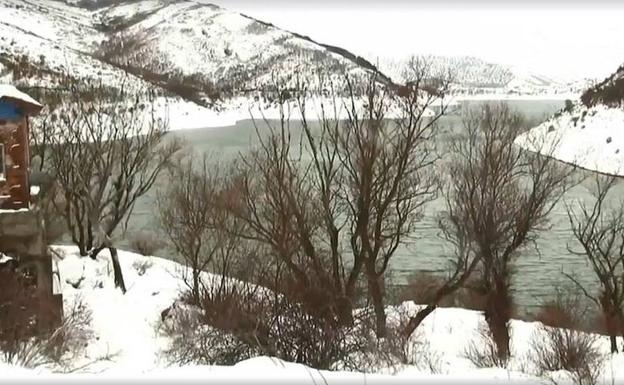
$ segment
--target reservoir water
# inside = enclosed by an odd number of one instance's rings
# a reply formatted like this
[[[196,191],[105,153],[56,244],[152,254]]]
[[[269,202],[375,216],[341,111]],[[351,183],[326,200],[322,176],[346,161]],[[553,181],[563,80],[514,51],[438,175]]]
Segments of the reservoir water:
[[[572,203],[579,199],[586,199],[591,195],[584,185],[579,185],[567,193],[563,201],[556,206],[551,215],[551,229],[542,233],[537,243],[539,253],[533,248],[527,248],[517,260],[514,287],[517,305],[525,310],[529,310],[539,303],[539,299],[552,293],[553,286],[564,279],[562,272],[574,274],[582,282],[594,285],[594,278],[589,266],[582,257],[570,254],[567,245],[576,246],[573,241],[564,202]],[[419,225],[414,243],[399,250],[391,263],[393,282],[400,284],[416,271],[444,271],[448,258],[445,254],[445,243],[439,236],[436,219],[437,214],[445,208],[444,201],[440,198],[427,206],[424,219]],[[235,126],[178,131],[172,134],[183,138],[195,151],[206,152],[223,157],[235,156],[248,150],[257,139],[252,120],[239,121]],[[126,235],[120,236],[119,245],[127,247],[129,238],[142,231],[159,232],[156,217],[156,191],[151,191],[138,202],[129,223]],[[563,100],[541,100],[539,101],[509,101],[510,106],[534,120],[542,120],[564,106]],[[459,116],[448,116],[440,123],[456,132],[461,129]],[[161,188],[172,181],[162,177],[158,184]],[[175,258],[171,251],[161,252],[157,255]],[[298,129],[296,123],[291,123],[291,129],[296,133]],[[465,102],[469,104],[481,102]]]

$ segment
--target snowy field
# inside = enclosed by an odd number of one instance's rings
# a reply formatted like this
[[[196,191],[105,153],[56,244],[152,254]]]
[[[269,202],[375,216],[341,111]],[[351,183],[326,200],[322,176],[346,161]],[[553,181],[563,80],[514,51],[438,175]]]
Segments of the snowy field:
[[[426,341],[428,362],[434,362],[435,370],[414,366],[380,367],[373,374],[319,371],[297,364],[293,364],[269,357],[259,357],[240,362],[232,367],[220,366],[171,366],[162,355],[170,341],[158,331],[162,312],[176,300],[184,286],[180,278],[184,271],[182,266],[173,261],[120,251],[120,259],[128,290],[125,296],[113,286],[111,258],[104,251],[96,261],[78,256],[76,248],[68,246],[57,246],[60,281],[66,312],[80,301],[92,312],[90,339],[85,351],[73,360],[71,373],[60,373],[54,368],[25,369],[0,363],[1,381],[7,380],[108,380],[132,379],[139,380],[178,380],[257,381],[261,377],[265,383],[345,383],[411,383],[415,380],[427,380],[441,383],[451,381],[481,383],[515,383],[572,384],[570,377],[566,372],[557,372],[541,378],[527,373],[532,373],[529,355],[529,341],[537,336],[539,323],[512,320],[512,358],[506,368],[493,368],[477,369],[464,355],[468,344],[479,338],[477,331],[482,320],[480,312],[451,308],[441,308],[432,313],[419,328],[417,343]],[[624,382],[624,353],[607,358],[599,380],[600,384],[615,384]],[[409,301],[396,308],[387,308],[390,318],[398,312],[414,312],[419,308]],[[608,338],[600,337],[601,348],[608,353]]]

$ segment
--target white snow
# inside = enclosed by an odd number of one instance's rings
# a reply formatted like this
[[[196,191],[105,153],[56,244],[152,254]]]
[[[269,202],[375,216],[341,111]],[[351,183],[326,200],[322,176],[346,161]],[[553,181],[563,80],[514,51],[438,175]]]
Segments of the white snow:
[[[365,384],[386,382],[411,383],[416,380],[438,381],[442,382],[466,380],[482,383],[518,383],[527,382],[548,384],[550,380],[523,373],[519,370],[528,368],[528,341],[533,338],[539,324],[513,320],[511,324],[513,357],[508,368],[494,368],[476,369],[463,355],[467,345],[477,337],[476,332],[483,318],[480,312],[451,308],[438,308],[426,319],[419,329],[420,338],[429,343],[429,354],[439,362],[438,374],[415,366],[405,366],[394,369],[380,367],[375,374],[318,371],[302,365],[289,363],[271,357],[258,357],[241,362],[231,367],[190,365],[182,367],[170,366],[159,353],[168,346],[168,340],[156,331],[162,311],[177,299],[183,286],[180,277],[184,268],[175,262],[155,257],[146,257],[123,251],[119,255],[128,291],[124,295],[114,287],[110,259],[106,251],[95,260],[78,256],[76,248],[71,246],[55,246],[55,251],[62,257],[58,264],[66,310],[81,300],[92,312],[92,329],[94,333],[85,353],[74,362],[76,368],[91,363],[79,371],[69,374],[54,373],[50,368],[27,369],[0,363],[0,370],[4,379],[36,381],[125,380],[183,380],[248,381],[272,383],[302,382],[311,384],[351,382]],[[608,359],[600,383],[609,384],[624,381],[624,353]],[[416,311],[419,307],[409,301],[398,307],[388,307],[389,320],[401,313]],[[560,384],[572,384],[562,373],[552,373],[557,379],[565,378]],[[136,266],[144,263],[148,266],[142,276]],[[608,350],[608,339],[602,336],[602,348]],[[111,359],[96,363],[103,356]]]
[[[528,150],[543,153],[565,162],[590,170],[612,175],[624,175],[624,110],[620,108],[611,108],[601,105],[589,108],[577,104],[571,112],[564,112],[552,118],[520,136],[515,140],[518,145]]]
[[[0,264],[2,264],[6,263],[11,260],[13,260],[14,259],[2,253],[0,253]]]
[[[0,99],[5,98],[9,98],[16,99],[35,106],[40,108],[43,106],[27,94],[18,90],[15,86],[7,84],[0,84]]]
[[[157,103],[157,107],[168,121],[171,131],[186,129],[210,128],[234,126],[240,121],[253,119],[260,120],[264,119],[273,120],[280,120],[280,109],[278,105],[260,102],[244,97],[238,97],[221,104],[218,108],[207,108],[194,103],[178,99],[174,100],[161,98]],[[305,111],[307,120],[317,120],[322,114],[323,108],[327,118],[332,119],[336,117],[343,120],[348,118],[347,110],[348,100],[344,99],[333,100],[329,98],[319,97],[309,97],[306,101]],[[295,101],[291,101],[285,104],[284,114],[292,121],[301,121],[300,109]],[[458,102],[450,99],[444,101],[444,106],[452,109],[458,107]],[[396,118],[399,114],[398,109],[389,109],[388,118]],[[365,101],[362,99],[357,101],[356,106],[360,112]],[[424,116],[431,116],[436,113],[430,108],[424,112]],[[440,100],[433,102],[430,107],[440,107]],[[334,103],[337,107],[334,112]]]

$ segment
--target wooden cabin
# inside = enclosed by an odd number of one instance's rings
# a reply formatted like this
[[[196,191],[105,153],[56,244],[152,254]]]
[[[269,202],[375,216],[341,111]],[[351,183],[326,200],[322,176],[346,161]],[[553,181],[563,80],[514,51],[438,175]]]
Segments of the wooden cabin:
[[[44,220],[36,205],[32,204],[29,179],[30,175],[29,132],[29,118],[41,111],[42,105],[26,94],[9,85],[0,85],[0,259],[5,255],[12,261],[9,265],[0,263],[0,272],[20,277],[21,281],[31,282],[30,287],[37,302],[28,310],[36,314],[48,314],[44,317],[54,323],[59,322],[62,312],[62,297],[59,292],[60,288],[53,285],[53,260],[47,249]]]
[[[9,85],[0,85],[0,209],[28,209],[30,205],[29,166],[29,117],[38,113],[42,107],[39,103],[26,94],[19,91],[14,87]]]

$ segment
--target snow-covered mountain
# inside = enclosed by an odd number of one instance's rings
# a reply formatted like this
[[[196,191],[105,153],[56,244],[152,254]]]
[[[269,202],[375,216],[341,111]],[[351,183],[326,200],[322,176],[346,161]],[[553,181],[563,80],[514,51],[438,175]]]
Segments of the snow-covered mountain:
[[[382,59],[379,63],[379,68],[394,80],[401,81],[403,77],[402,70],[410,60],[421,60],[431,67],[433,72],[439,72],[448,71],[452,74],[453,82],[451,90],[454,94],[462,96],[469,95],[490,95],[494,96],[511,95],[558,95],[579,94],[595,81],[591,79],[560,79],[533,73],[521,68],[488,62],[479,58],[468,56],[417,55],[413,58],[402,60]]]
[[[212,105],[214,100],[240,95],[241,91],[252,91],[291,73],[294,68],[304,63],[304,76],[321,67],[330,74],[338,74],[344,71],[357,75],[377,71],[382,82],[402,81],[398,62],[383,62],[380,69],[367,60],[341,48],[316,42],[309,38],[203,1],[175,0],[0,0],[0,81],[32,78],[38,86],[43,81],[51,81],[55,74],[65,73],[75,77],[91,77],[107,81],[126,76],[138,86],[156,86],[204,105]],[[452,91],[465,95],[492,95],[527,94],[538,95],[579,92],[587,86],[587,81],[574,82],[551,79],[472,57],[452,57],[432,56],[432,65],[437,68],[451,68],[457,78]]]
[[[577,102],[572,103],[545,122],[534,128],[516,139],[517,144],[529,150],[546,154],[567,163],[573,164],[582,168],[606,174],[624,176],[624,110],[623,106],[624,98],[624,66],[621,66],[618,70],[601,82],[587,89]]]
[[[371,63],[340,48],[319,44],[306,37],[279,29],[271,25],[211,4],[182,0],[111,1],[93,0],[0,0],[0,52],[5,74],[10,72],[17,66],[33,68],[32,72],[41,77],[52,72],[63,72],[78,77],[116,78],[124,71],[133,74],[137,82],[146,81],[197,101],[217,98],[223,94],[230,96],[239,91],[253,90],[285,74],[291,74],[296,66],[304,62],[309,72],[321,66],[334,75],[344,71],[357,75],[377,70]],[[381,81],[390,81],[384,75],[380,74]]]

